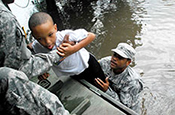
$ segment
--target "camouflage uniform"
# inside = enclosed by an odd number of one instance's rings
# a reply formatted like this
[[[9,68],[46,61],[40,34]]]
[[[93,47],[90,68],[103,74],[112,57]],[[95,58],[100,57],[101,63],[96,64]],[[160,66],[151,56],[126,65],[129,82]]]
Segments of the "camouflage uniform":
[[[29,81],[28,77],[36,76],[41,74],[47,71],[52,65],[60,60],[60,56],[54,51],[49,52],[51,53],[46,54],[42,54],[32,55],[30,51],[27,49],[23,32],[18,22],[15,17],[4,5],[1,0],[0,1],[0,67],[2,67],[0,70],[0,99],[1,97],[0,104],[0,114],[11,115],[9,114],[18,115],[22,115],[26,114],[35,115],[65,115],[69,114],[67,110],[65,110],[63,106],[57,97],[53,94],[47,90],[36,84],[30,81]],[[17,71],[18,69],[24,72],[24,73]],[[7,67],[13,68],[17,70],[13,70]]]
[[[0,70],[0,99],[1,97],[0,104],[0,114],[9,115],[69,115],[69,112],[66,110],[65,109],[57,97],[58,96],[56,96],[47,90],[40,86],[30,81],[26,75],[23,72],[19,71],[6,67],[1,67]]]
[[[116,100],[119,101],[128,107],[136,111],[138,111],[135,109],[138,109],[138,97],[141,90],[143,90],[143,83],[139,75],[129,66],[121,73],[119,74],[115,74],[111,68],[110,66],[111,60],[111,56],[107,56],[109,57],[105,57],[100,60],[99,61],[100,64],[106,76],[110,78],[109,79],[110,86],[106,92],[106,93],[112,97]]]
[[[53,63],[55,63],[59,61],[60,60],[60,56],[55,52],[57,51],[51,51],[50,53],[46,54],[40,54],[32,55],[30,51],[27,49],[25,41],[24,34],[17,20],[10,10],[8,10],[4,5],[1,0],[0,1],[0,64],[1,68],[3,66],[9,67],[23,71],[29,78],[33,76],[36,76],[41,74],[49,70]]]

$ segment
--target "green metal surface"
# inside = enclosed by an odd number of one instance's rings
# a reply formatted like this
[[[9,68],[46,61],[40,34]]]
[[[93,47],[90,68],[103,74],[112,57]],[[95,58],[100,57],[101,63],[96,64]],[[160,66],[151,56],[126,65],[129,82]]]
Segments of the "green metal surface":
[[[52,70],[48,73],[50,73],[50,77],[47,79],[52,83],[51,85],[48,89],[52,92],[57,95],[65,107],[71,114],[82,115],[130,115],[137,115],[136,113],[122,104],[118,102],[116,102],[109,96],[103,92],[86,81],[84,80],[77,81],[71,78],[66,76],[58,77],[54,74]]]

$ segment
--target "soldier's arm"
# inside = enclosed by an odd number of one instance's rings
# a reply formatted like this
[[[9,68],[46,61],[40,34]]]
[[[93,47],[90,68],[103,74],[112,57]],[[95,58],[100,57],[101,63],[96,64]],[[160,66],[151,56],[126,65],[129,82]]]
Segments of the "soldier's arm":
[[[138,82],[140,81],[134,80],[136,81],[132,81],[125,84],[128,84],[122,88],[119,93],[120,101],[125,105],[130,108],[131,108],[137,104],[138,104],[137,101],[138,103],[138,98],[139,94],[142,89],[142,87],[140,83]]]
[[[35,55],[31,55],[31,57],[25,61],[25,63],[21,65],[22,66],[18,69],[22,71],[30,78],[34,76],[37,76],[42,74],[48,71],[53,64],[58,62],[61,58],[56,52],[58,51],[52,51],[46,54],[40,53],[39,53]]]
[[[6,12],[1,12],[0,23],[1,23],[0,26],[0,52],[4,55],[0,55],[4,60],[2,66],[5,66],[20,70],[24,72],[29,78],[33,76],[37,76],[40,75],[45,72],[48,71],[53,64],[54,63],[58,62],[61,58],[62,57],[57,54],[57,50],[55,51],[51,51],[50,53],[46,54],[40,54],[32,55],[30,51],[27,48],[23,34],[21,28],[15,18],[10,14]]]

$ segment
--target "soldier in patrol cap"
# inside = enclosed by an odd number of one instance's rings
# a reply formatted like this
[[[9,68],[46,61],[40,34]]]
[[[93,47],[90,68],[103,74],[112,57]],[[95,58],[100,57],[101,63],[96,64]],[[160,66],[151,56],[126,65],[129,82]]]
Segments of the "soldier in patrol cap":
[[[97,78],[96,81],[101,89],[113,98],[118,101],[119,101],[128,107],[136,111],[137,113],[138,105],[138,99],[137,101],[140,92],[143,90],[143,83],[140,77],[129,65],[134,56],[136,52],[135,52],[134,48],[129,45],[125,43],[119,43],[117,47],[114,49],[112,49],[113,54],[111,58],[111,56],[105,57],[99,60],[99,62],[106,76],[106,82],[103,82],[101,79]]]

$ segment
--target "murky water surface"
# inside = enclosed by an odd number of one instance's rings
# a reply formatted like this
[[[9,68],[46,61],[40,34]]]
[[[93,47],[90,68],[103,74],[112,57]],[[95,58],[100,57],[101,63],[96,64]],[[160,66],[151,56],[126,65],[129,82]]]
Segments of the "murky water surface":
[[[137,71],[142,74],[143,81],[145,82],[145,91],[141,94],[142,106],[141,104],[142,111],[141,115],[174,115],[175,113],[175,50],[175,0],[98,0],[85,3],[80,2],[76,2],[72,0],[70,4],[66,4],[65,2],[56,2],[59,7],[59,17],[61,17],[57,22],[59,29],[73,28],[71,29],[84,28],[95,33],[98,37],[86,48],[91,52],[99,59],[105,56],[111,55],[111,49],[116,47],[118,43],[123,42],[129,43],[136,49],[137,53],[134,62],[132,64]]]

